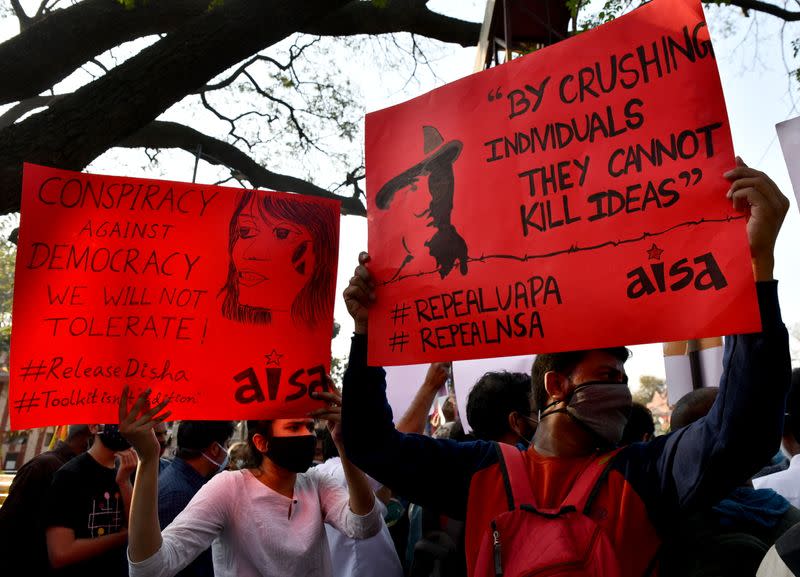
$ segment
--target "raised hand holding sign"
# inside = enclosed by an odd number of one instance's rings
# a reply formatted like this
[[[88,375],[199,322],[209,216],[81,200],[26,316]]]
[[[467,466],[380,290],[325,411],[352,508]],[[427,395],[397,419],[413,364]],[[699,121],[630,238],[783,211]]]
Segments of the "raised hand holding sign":
[[[339,205],[334,201],[267,191],[247,191],[204,185],[86,174],[25,165],[14,306],[15,334],[11,355],[11,422],[13,428],[80,422],[113,422],[123,385],[129,385],[133,395],[151,388],[153,404],[170,399],[176,419],[244,419],[302,415],[319,404],[310,393],[328,389],[324,376],[329,367],[338,240]]]

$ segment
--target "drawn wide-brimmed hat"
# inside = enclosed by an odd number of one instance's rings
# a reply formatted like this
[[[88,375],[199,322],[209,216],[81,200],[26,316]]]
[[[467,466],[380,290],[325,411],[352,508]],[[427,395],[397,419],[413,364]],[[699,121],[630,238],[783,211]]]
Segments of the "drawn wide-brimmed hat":
[[[431,172],[431,168],[441,157],[452,155],[451,163],[457,159],[463,146],[462,142],[458,140],[451,140],[446,142],[438,130],[434,126],[424,125],[423,130],[423,150],[426,157],[399,175],[392,178],[380,189],[376,196],[376,205],[381,209],[387,209],[395,193],[408,185],[415,188],[416,179]]]

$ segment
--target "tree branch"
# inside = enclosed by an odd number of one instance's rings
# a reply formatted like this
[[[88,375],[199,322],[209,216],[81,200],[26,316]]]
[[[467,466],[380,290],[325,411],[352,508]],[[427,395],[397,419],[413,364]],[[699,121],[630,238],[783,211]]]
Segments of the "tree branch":
[[[4,80],[0,87],[0,104],[21,100],[38,94],[66,77],[90,59],[124,42],[152,34],[170,31],[208,10],[209,0],[176,0],[137,2],[134,8],[126,9],[116,0],[85,0],[67,8],[44,14],[28,26],[23,26],[20,34],[0,44],[0,77]]]
[[[13,106],[0,116],[0,129],[12,124],[18,119],[29,112],[37,108],[49,106],[61,95],[54,95],[50,96],[36,96],[20,102]]]
[[[364,34],[381,34],[403,32],[412,33],[445,42],[455,43],[464,46],[473,46],[477,45],[482,24],[457,19],[439,14],[428,9],[424,0],[390,0],[383,8],[372,2],[354,1],[326,18],[316,20],[309,26],[301,29],[301,32],[325,36],[346,36]]]
[[[165,0],[137,1],[133,8],[125,8],[115,0],[85,0],[75,5],[44,14],[20,34],[0,44],[0,104],[21,100],[40,93],[66,77],[90,59],[124,42],[152,34],[170,33],[187,24],[193,18],[208,13],[210,0]],[[411,32],[446,42],[455,42],[465,46],[477,44],[481,24],[462,21],[432,12],[422,3],[409,0],[392,0],[383,8],[358,0],[331,2],[331,10],[321,9],[309,15],[297,30],[323,36]],[[261,42],[269,33],[269,26],[263,26],[253,32]],[[253,11],[253,17],[258,18],[259,11]],[[276,24],[274,19],[265,22]]]
[[[196,155],[197,145],[201,145],[201,158],[214,165],[224,165],[248,181],[252,186],[292,192],[342,201],[341,212],[345,215],[366,216],[366,209],[358,198],[339,196],[306,180],[270,171],[259,164],[249,156],[233,145],[207,135],[187,126],[172,122],[154,121],[134,134],[120,141],[117,146],[129,148],[179,148]]]
[[[24,10],[19,1],[20,0],[11,0],[11,4],[14,12],[20,24],[20,29],[23,30],[27,29],[30,25],[33,19],[27,15]]]
[[[108,148],[150,123],[171,105],[236,63],[292,34],[313,17],[319,17],[342,6],[347,0],[226,0],[219,7],[202,14],[93,82],[60,99],[46,110],[0,131],[0,214],[18,209],[22,167],[24,161],[79,171]]]
[[[793,12],[774,4],[757,0],[730,0],[723,3],[733,6],[737,6],[745,10],[753,10],[763,12],[777,17],[787,22],[800,21],[800,12]]]

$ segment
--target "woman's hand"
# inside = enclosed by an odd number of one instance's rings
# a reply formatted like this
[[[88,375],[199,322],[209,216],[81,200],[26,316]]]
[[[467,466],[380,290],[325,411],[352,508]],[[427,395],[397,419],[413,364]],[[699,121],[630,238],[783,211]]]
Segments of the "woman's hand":
[[[160,447],[154,431],[155,426],[165,420],[170,415],[169,411],[161,413],[170,401],[166,400],[151,409],[149,399],[150,389],[141,393],[129,412],[127,408],[129,390],[127,386],[123,390],[119,405],[119,430],[122,436],[134,447],[141,461],[158,460],[160,455]]]

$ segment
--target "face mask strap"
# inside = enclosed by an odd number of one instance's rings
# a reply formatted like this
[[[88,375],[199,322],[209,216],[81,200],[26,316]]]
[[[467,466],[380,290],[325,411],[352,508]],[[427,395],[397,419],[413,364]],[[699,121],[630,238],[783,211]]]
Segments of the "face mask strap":
[[[566,408],[562,408],[560,409],[556,409],[546,412],[540,412],[539,419],[539,423],[545,418],[551,415],[559,413],[565,413],[569,414]],[[544,411],[551,406],[556,403],[552,403],[546,406]],[[555,401],[559,403],[564,401]]]
[[[208,456],[205,452],[201,452],[201,455],[208,461],[216,466],[220,470],[225,466],[226,462],[226,458],[229,457],[229,453],[227,449],[225,449],[219,442],[215,442],[222,450],[225,455],[222,462],[218,462]]]

